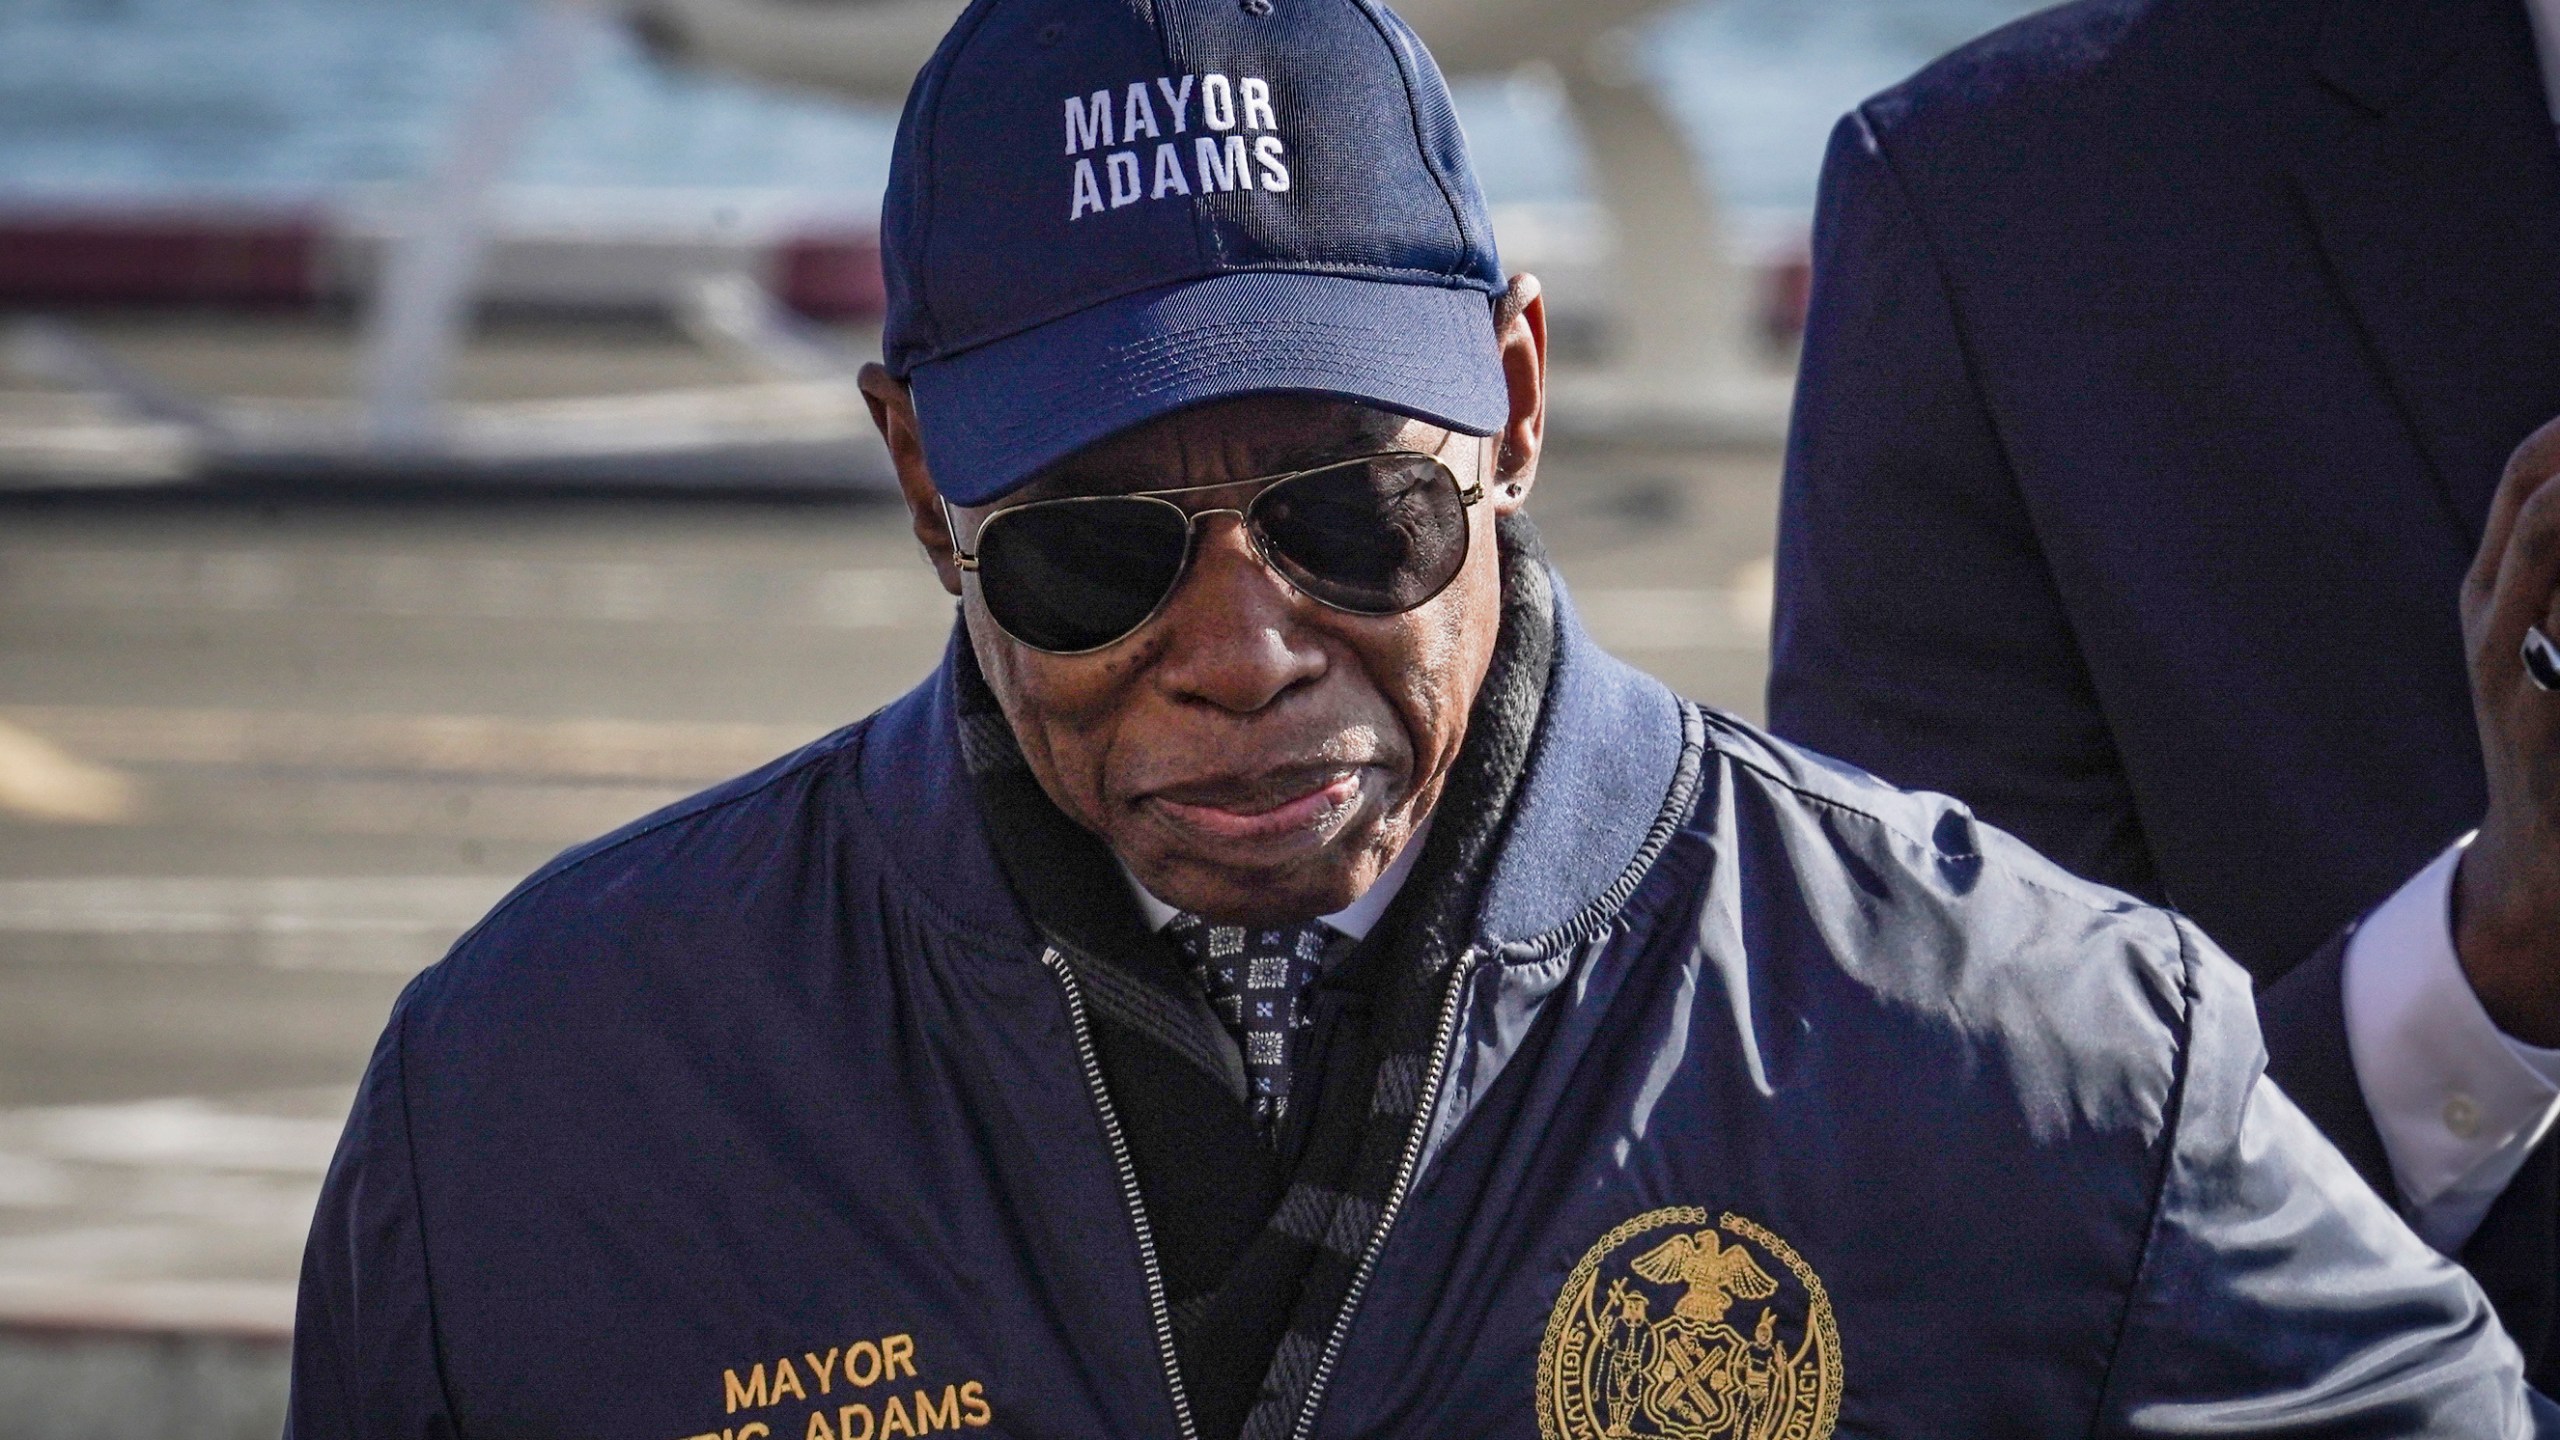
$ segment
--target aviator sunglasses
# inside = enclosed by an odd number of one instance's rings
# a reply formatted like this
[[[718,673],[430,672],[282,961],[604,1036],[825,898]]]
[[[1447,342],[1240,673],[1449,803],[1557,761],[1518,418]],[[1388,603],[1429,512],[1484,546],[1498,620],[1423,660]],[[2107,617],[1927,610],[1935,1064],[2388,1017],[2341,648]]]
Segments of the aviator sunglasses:
[[[1297,590],[1331,609],[1369,617],[1404,613],[1438,596],[1462,569],[1470,546],[1467,510],[1485,495],[1482,484],[1463,485],[1436,455],[1390,451],[1298,471],[1222,484],[1029,502],[996,511],[979,523],[973,551],[957,548],[958,526],[944,503],[959,569],[976,573],[983,601],[996,624],[1021,644],[1050,654],[1077,655],[1105,649],[1141,629],[1175,592],[1187,570],[1199,522],[1218,515],[1238,516],[1263,560]],[[1258,486],[1243,507],[1185,510],[1173,497]]]

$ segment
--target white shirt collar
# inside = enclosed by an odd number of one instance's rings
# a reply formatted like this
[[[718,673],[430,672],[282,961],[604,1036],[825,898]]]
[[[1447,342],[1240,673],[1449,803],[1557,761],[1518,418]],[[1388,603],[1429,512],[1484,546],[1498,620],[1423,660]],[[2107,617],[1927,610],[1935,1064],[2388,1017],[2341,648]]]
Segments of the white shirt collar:
[[[1363,894],[1342,910],[1319,918],[1325,923],[1355,940],[1365,939],[1400,892],[1424,848],[1433,817],[1426,818],[1386,870]],[[1181,912],[1151,894],[1123,864],[1122,871],[1151,930],[1162,931]]]

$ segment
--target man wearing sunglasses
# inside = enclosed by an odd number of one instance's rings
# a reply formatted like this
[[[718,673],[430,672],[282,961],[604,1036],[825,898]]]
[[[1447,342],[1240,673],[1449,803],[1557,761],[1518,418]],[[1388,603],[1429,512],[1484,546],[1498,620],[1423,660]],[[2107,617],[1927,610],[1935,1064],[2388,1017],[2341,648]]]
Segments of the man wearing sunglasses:
[[[1689,704],[1592,647],[1523,516],[1541,449],[1545,313],[1534,281],[1504,280],[1442,79],[1403,23],[1366,0],[978,0],[918,81],[901,126],[883,226],[892,302],[884,365],[863,376],[928,560],[961,612],[945,663],[906,699],[807,750],[566,855],[517,892],[402,998],[361,1094],[314,1226],[297,1335],[292,1432],[318,1437],[619,1435],[664,1440],[868,1440],[957,1430],[1062,1437],[1730,1437],[2257,1434],[2511,1436],[2532,1427],[2515,1353],[2469,1280],[2414,1239],[2261,1075],[2246,977],[2180,919],[2070,878],[1941,798],[1900,793]]]

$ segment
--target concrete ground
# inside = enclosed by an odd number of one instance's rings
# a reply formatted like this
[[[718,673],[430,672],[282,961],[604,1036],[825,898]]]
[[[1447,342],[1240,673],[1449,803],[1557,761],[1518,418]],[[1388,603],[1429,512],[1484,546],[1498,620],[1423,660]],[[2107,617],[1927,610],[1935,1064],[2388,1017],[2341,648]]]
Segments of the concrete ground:
[[[559,849],[860,716],[913,684],[938,656],[950,612],[891,507],[857,503],[410,494],[367,502],[307,491],[225,499],[134,496],[0,502],[0,1408],[11,1435],[272,1435],[281,1403],[281,1349],[309,1210],[354,1083],[394,994],[514,880]],[[1651,448],[1580,441],[1553,454],[1531,509],[1601,642],[1703,701],[1758,714],[1777,457],[1768,451]]]

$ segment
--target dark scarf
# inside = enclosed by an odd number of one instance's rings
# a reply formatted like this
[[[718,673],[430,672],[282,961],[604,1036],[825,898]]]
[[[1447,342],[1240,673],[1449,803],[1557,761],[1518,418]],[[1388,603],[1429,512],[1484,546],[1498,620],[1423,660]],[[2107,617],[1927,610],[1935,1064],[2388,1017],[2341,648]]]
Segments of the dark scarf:
[[[1499,525],[1504,600],[1495,654],[1420,860],[1380,925],[1315,985],[1319,1044],[1299,1061],[1299,1091],[1276,1150],[1255,1134],[1237,1049],[1167,939],[1149,931],[1108,848],[1061,813],[1036,783],[963,637],[956,680],[963,749],[998,856],[1018,900],[1076,972],[1110,1100],[1127,1140],[1172,1311],[1179,1371],[1203,1440],[1277,1440],[1288,1433],[1308,1393],[1426,1107],[1423,1082],[1457,964],[1471,937],[1487,873],[1537,726],[1554,654],[1553,598],[1540,542],[1524,518]]]

